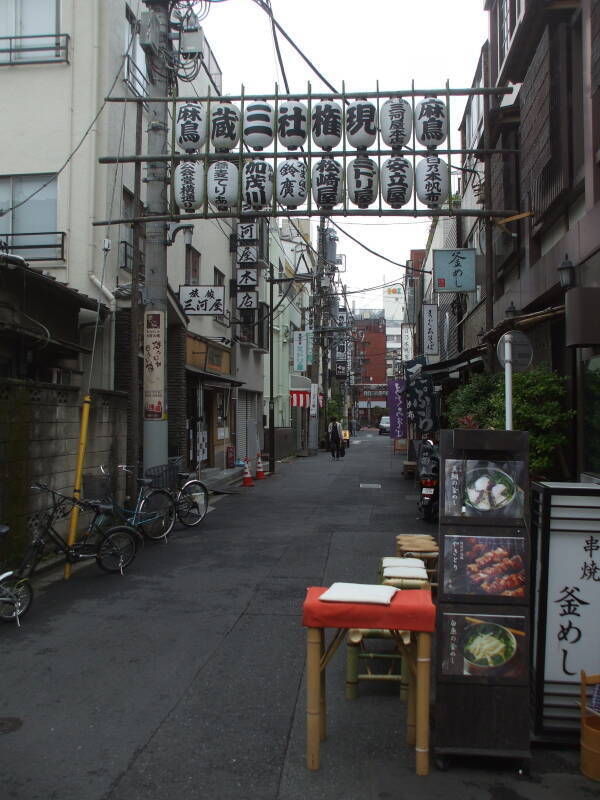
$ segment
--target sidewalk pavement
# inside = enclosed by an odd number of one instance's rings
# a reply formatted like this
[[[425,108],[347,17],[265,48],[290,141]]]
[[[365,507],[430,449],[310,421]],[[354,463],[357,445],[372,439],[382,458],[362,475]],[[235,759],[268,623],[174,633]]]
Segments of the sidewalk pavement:
[[[21,628],[3,627],[3,677],[0,698],[0,768],[4,797],[25,800],[291,800],[366,800],[413,796],[444,800],[577,800],[597,795],[597,786],[579,774],[575,751],[535,751],[531,778],[518,778],[513,764],[477,759],[458,761],[450,771],[415,777],[413,751],[404,744],[405,708],[398,698],[397,684],[361,683],[359,700],[347,701],[344,696],[345,648],[339,650],[328,669],[328,739],[321,747],[321,770],[310,773],[305,766],[304,631],[299,617],[306,587],[340,581],[374,582],[380,556],[393,553],[395,533],[433,530],[415,517],[415,484],[400,477],[401,457],[392,455],[390,440],[368,430],[354,437],[346,457],[334,463],[327,454],[277,465],[276,475],[220,499],[199,530],[177,530],[166,544],[148,545],[125,576],[104,576],[92,567],[78,572],[70,582],[52,584],[41,591]]]

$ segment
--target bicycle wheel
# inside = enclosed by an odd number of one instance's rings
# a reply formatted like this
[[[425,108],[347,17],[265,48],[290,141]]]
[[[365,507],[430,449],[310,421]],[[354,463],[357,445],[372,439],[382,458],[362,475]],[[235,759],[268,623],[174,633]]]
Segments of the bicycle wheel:
[[[0,585],[0,620],[4,622],[15,622],[28,611],[33,601],[33,591],[28,580],[13,575],[4,579]]]
[[[207,488],[203,483],[195,479],[186,482],[180,491],[177,498],[177,511],[178,517],[182,524],[192,527],[198,524],[203,520],[207,513],[209,496]]]
[[[123,572],[135,560],[137,543],[135,530],[125,526],[117,526],[107,530],[100,540],[96,554],[96,562],[100,569],[109,573]]]
[[[141,503],[137,518],[139,528],[148,539],[158,540],[167,536],[172,529],[175,522],[176,514],[175,502],[170,493],[161,489],[154,489],[145,496]]]

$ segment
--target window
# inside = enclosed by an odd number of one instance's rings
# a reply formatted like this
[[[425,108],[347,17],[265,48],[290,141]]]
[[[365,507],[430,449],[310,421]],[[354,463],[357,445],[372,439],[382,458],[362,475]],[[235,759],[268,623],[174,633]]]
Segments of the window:
[[[149,80],[145,54],[140,44],[139,29],[139,23],[129,6],[126,6],[126,16],[124,50],[127,55],[124,70],[124,80],[134,94],[141,97],[148,96]]]
[[[214,286],[225,286],[225,274],[222,272],[215,266],[214,269]]]
[[[1,0],[0,6],[0,64],[56,60],[67,60],[67,36],[59,34],[59,0]]]
[[[0,217],[0,235],[7,243],[9,251],[31,260],[55,260],[63,258],[63,234],[57,231],[57,192],[55,175],[36,175],[9,176],[0,178],[0,209],[12,209]]]
[[[134,232],[134,224],[125,224],[120,228],[119,257],[119,267],[131,273],[132,272],[134,249],[133,250]],[[136,216],[135,211],[135,199],[133,193],[125,187],[123,187],[122,210],[122,216],[126,218],[132,218]],[[145,226],[140,224],[139,229],[140,278],[144,276],[145,230]]]
[[[185,285],[199,285],[200,281],[200,253],[192,245],[186,245],[185,260]]]

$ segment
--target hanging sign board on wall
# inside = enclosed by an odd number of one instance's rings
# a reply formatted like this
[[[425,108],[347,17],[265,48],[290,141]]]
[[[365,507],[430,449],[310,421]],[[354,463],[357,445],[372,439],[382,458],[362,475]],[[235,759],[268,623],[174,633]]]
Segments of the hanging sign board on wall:
[[[186,314],[190,316],[201,315],[222,315],[224,312],[224,295],[225,289],[221,286],[210,286],[186,285],[180,287],[180,302]]]
[[[294,371],[302,372],[306,370],[307,364],[307,335],[305,331],[295,331],[293,335]]]
[[[425,355],[437,355],[439,352],[438,337],[438,306],[434,304],[423,304],[423,331],[424,351]]]
[[[434,292],[472,292],[476,291],[475,272],[475,249],[469,248],[456,248],[454,249],[434,249],[433,253],[434,275]]]
[[[166,419],[165,386],[165,313],[161,311],[146,311],[144,317],[144,420],[161,420]]]

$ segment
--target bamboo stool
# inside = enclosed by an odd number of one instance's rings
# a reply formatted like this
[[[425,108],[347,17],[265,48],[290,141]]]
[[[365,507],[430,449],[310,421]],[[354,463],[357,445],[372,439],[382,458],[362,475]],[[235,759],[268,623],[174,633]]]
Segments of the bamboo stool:
[[[303,608],[303,624],[307,629],[307,657],[306,668],[307,700],[307,767],[312,770],[320,769],[320,742],[326,738],[326,702],[325,669],[349,629],[389,630],[402,648],[409,667],[409,695],[407,729],[407,743],[416,746],[416,775],[427,775],[429,771],[429,720],[430,686],[431,635],[435,629],[435,607],[427,590],[397,592],[389,606],[360,603],[326,603],[318,600],[327,587],[309,587]],[[325,646],[325,628],[337,629],[329,646]],[[409,644],[405,646],[403,638],[408,631],[410,637]]]

